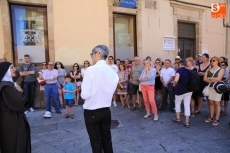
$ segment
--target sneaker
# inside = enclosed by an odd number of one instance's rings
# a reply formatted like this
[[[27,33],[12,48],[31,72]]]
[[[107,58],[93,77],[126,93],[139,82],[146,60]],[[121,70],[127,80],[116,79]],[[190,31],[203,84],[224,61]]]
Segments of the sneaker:
[[[159,117],[158,116],[154,116],[154,122],[158,121]]]
[[[143,117],[146,119],[150,117],[151,115],[152,114],[147,114]]]
[[[28,113],[28,111],[25,111],[24,114],[27,115]]]
[[[71,119],[74,119],[76,117],[73,115],[71,115]]]
[[[114,108],[115,107],[117,107],[117,105],[116,101],[113,101]]]
[[[28,110],[30,110],[30,112],[35,112],[35,111],[32,107]]]
[[[46,118],[51,118],[52,116],[51,117],[51,112],[48,111],[47,110],[43,116]]]
[[[69,118],[69,114],[66,114],[65,117],[68,118]]]

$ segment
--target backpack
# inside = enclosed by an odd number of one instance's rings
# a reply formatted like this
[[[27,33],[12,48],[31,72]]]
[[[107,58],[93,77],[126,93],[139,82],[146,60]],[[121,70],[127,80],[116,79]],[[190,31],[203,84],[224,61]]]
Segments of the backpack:
[[[200,87],[200,81],[201,83],[200,78],[200,77],[195,71],[186,69],[186,70],[189,74],[189,81],[187,86],[188,90],[194,92],[198,91]]]

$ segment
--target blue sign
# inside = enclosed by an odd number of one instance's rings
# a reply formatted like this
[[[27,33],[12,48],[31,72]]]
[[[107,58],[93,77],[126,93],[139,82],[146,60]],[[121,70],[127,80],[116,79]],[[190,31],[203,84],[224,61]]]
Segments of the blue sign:
[[[137,0],[120,0],[120,7],[133,8],[137,8]]]

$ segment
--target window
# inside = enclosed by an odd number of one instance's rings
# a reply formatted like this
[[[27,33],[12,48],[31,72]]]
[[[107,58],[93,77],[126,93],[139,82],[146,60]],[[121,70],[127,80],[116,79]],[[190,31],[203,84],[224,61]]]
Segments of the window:
[[[16,5],[12,4],[11,6],[10,4],[12,29],[13,41],[13,52],[15,65],[19,65],[20,63],[24,63],[24,58],[23,58],[25,54],[29,54],[31,59],[31,62],[36,63],[40,63],[44,62],[48,60],[47,39],[47,24],[46,7],[40,7],[21,5]]]

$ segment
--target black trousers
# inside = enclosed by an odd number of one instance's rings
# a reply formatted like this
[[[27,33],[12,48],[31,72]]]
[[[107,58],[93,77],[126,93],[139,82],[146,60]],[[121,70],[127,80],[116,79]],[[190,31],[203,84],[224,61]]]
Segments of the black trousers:
[[[100,108],[102,109],[90,110],[84,110],[84,115],[86,127],[90,140],[91,145],[93,153],[102,153],[102,149],[104,153],[113,153],[112,142],[110,129],[111,125],[111,113],[109,108]]]

